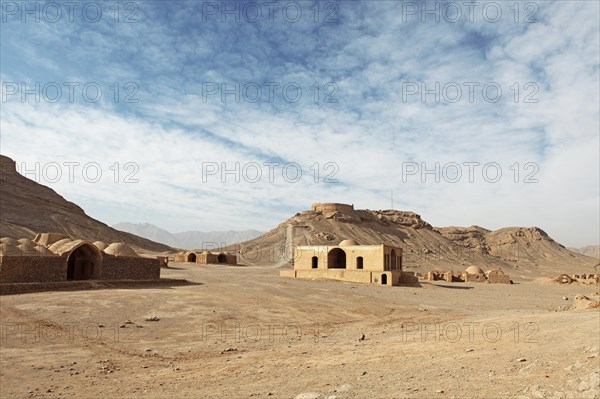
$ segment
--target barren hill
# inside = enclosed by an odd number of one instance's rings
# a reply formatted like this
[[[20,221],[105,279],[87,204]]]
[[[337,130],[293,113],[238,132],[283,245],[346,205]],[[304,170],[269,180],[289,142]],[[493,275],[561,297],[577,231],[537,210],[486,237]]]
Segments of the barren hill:
[[[99,240],[107,242],[124,242],[139,249],[162,252],[172,250],[166,245],[158,243],[124,232],[116,230],[101,222],[90,217],[77,205],[66,200],[50,188],[42,185],[23,176],[16,171],[15,162],[6,156],[0,155],[0,237],[34,238],[37,233],[44,232],[59,232],[67,234],[74,238],[81,238],[94,241]]]
[[[433,269],[462,271],[470,265],[478,265],[486,270],[499,267],[516,277],[532,279],[541,276],[552,276],[561,273],[592,273],[597,260],[569,250],[549,237],[543,230],[536,228],[511,227],[492,231],[477,226],[434,228],[414,212],[387,210],[378,211],[345,209],[332,211],[309,210],[297,214],[262,236],[241,244],[238,248],[230,247],[241,251],[240,261],[247,264],[269,264],[280,267],[286,264],[286,232],[289,225],[293,226],[293,244],[298,245],[337,245],[342,239],[354,239],[361,244],[375,244],[382,243],[399,246],[404,250],[404,269],[410,271],[426,272]]]

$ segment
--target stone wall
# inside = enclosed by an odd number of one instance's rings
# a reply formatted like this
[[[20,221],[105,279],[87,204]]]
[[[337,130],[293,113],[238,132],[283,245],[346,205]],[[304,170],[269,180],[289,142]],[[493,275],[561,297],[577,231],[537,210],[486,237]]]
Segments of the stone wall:
[[[487,280],[485,275],[483,274],[475,274],[463,273],[463,278],[465,282],[478,282],[485,283]]]
[[[104,253],[101,269],[101,280],[158,280],[160,277],[160,262],[158,259],[137,257],[115,257]]]
[[[57,256],[0,256],[0,283],[4,284],[17,283],[52,282],[65,281],[67,277],[67,264],[65,259]]]
[[[510,277],[499,270],[492,270],[488,272],[487,276],[487,280],[489,283],[502,284],[511,284]]]

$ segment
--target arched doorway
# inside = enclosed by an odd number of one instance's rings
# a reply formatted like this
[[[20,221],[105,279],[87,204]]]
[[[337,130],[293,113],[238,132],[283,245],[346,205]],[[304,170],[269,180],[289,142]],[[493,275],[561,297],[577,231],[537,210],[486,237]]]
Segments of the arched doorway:
[[[391,269],[394,270],[396,269],[397,262],[396,253],[394,249],[392,249],[390,254],[391,260]]]
[[[381,284],[383,285],[387,285],[387,276],[386,274],[382,274],[381,277]]]
[[[346,252],[339,248],[333,248],[328,254],[328,268],[337,268],[346,269]]]
[[[100,277],[101,255],[93,248],[87,244],[83,244],[71,252],[67,259],[67,280],[81,280],[96,279]]]
[[[225,254],[219,254],[217,258],[217,262],[220,263],[227,263],[226,256]]]
[[[318,257],[314,256],[312,258],[312,269],[317,269],[318,267]]]
[[[187,262],[195,263],[197,258],[195,253],[190,253],[187,258]]]
[[[357,265],[357,269],[363,269],[363,257],[357,257],[356,263]]]

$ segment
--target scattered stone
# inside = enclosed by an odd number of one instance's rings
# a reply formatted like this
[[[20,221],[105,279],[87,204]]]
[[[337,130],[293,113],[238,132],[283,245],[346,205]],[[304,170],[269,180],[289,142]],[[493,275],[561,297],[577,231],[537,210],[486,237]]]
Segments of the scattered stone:
[[[436,390],[436,393],[444,393],[444,390]]]
[[[136,324],[134,322],[130,320],[127,320],[123,323],[126,324]]]
[[[317,399],[320,397],[320,393],[316,392],[307,392],[299,394],[294,398],[297,399]]]
[[[362,373],[363,376],[367,374],[366,370],[365,372],[364,370]]]
[[[145,320],[148,321],[159,321],[160,319],[159,317],[155,316],[149,316],[151,317],[146,317]]]
[[[527,360],[524,358],[518,358],[514,361],[519,362],[524,362]]]
[[[146,352],[150,352],[153,350],[150,348],[146,348],[145,350]]]
[[[364,341],[366,337],[365,338],[365,334],[361,334],[361,335],[358,340],[360,343],[360,341]]]
[[[475,350],[471,348],[468,349],[466,349],[465,352],[472,352]]]
[[[343,384],[343,385],[338,388],[337,388],[336,392],[345,392],[349,391],[352,387],[350,384]]]
[[[561,298],[564,300],[568,300],[568,297],[564,296]]]
[[[223,349],[222,353],[230,352],[234,352],[238,350],[235,348],[228,348],[224,350]]]

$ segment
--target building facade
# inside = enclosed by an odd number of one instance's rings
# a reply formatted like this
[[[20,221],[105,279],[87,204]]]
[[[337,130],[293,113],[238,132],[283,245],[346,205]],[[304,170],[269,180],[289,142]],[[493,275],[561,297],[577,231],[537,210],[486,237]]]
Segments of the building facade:
[[[359,245],[355,240],[345,240],[336,246],[296,246],[294,250],[294,270],[281,270],[280,275],[286,277],[308,279],[328,279],[393,286],[403,284],[408,276],[403,274],[402,267],[402,249],[382,244],[378,245]]]

